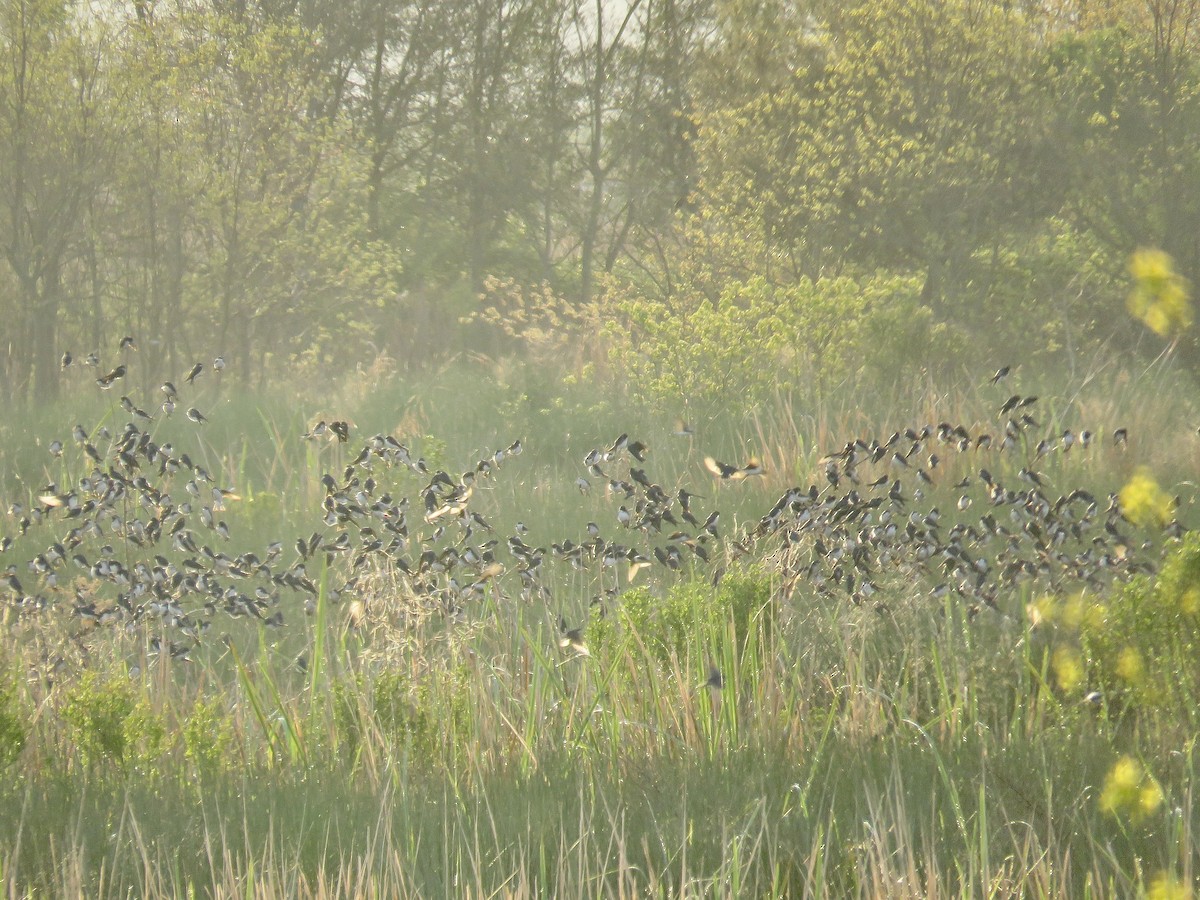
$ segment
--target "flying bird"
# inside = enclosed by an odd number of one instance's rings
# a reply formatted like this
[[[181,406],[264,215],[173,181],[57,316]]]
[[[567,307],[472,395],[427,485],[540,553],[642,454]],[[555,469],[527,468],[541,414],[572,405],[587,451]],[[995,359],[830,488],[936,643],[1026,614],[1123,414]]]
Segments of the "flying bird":
[[[123,365],[119,365],[109,373],[96,379],[96,383],[104,390],[110,389],[115,381],[125,376],[127,368]]]
[[[705,466],[711,474],[723,480],[740,480],[750,477],[765,474],[765,468],[757,458],[753,457],[743,466],[738,466],[718,461],[707,455],[704,460]]]

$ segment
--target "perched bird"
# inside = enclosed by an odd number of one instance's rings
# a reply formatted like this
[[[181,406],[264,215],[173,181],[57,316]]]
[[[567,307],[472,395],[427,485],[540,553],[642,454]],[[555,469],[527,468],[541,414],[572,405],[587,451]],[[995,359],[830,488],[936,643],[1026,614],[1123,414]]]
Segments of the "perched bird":
[[[193,407],[187,410],[186,415],[188,419],[197,424],[202,424],[208,421],[208,420],[197,408]]]
[[[221,372],[225,368],[226,364],[222,356],[216,356],[212,364],[212,367],[215,372]]]
[[[119,342],[119,351],[134,350],[138,350],[134,339],[132,336],[126,335]]]
[[[990,380],[991,385],[996,385],[1008,375],[1010,371],[1010,366],[1006,365],[998,369]]]
[[[200,375],[204,367],[202,363],[197,362],[193,366],[188,374],[185,378],[185,382],[190,384],[194,383],[195,378]]]
[[[721,672],[716,666],[710,664],[709,669],[708,677],[702,686],[715,692],[721,690],[724,685],[724,680]]]
[[[71,366],[73,361],[72,355],[70,351],[65,351],[62,356],[60,363],[61,369],[64,370]]]

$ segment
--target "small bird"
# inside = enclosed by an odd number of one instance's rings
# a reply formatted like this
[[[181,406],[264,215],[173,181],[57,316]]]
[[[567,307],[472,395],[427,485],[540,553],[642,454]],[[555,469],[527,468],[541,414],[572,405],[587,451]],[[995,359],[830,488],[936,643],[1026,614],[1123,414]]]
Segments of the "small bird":
[[[760,460],[756,457],[752,457],[740,470],[739,477],[745,478],[764,475],[766,470]]]
[[[97,378],[96,383],[104,390],[110,389],[115,381],[125,376],[127,368],[123,365],[118,365],[116,368],[106,375]]]
[[[765,474],[765,469],[762,464],[757,458],[753,457],[743,466],[736,466],[718,461],[707,455],[704,460],[705,466],[711,474],[724,480],[742,480],[749,477]]]
[[[119,351],[132,350],[136,351],[138,349],[134,339],[132,336],[126,335],[119,342]]]
[[[197,408],[193,407],[187,410],[186,415],[188,419],[197,424],[202,424],[208,421],[208,420]]]
[[[559,641],[560,648],[574,650],[579,656],[591,656],[584,643],[583,634],[585,626],[580,626],[576,628],[569,628],[564,618],[560,615],[559,626],[562,636]]]
[[[222,356],[216,356],[212,364],[213,371],[222,372],[226,365],[225,361]]]
[[[724,685],[724,681],[721,671],[714,665],[710,665],[707,679],[702,686],[715,692],[721,690]]]
[[[1010,371],[1010,366],[1006,365],[998,369],[990,380],[991,385],[996,385],[1008,375]]]
[[[192,384],[197,376],[202,372],[204,367],[202,363],[198,362],[194,364],[189,373],[184,379],[186,383]]]
[[[1114,446],[1122,447],[1127,445],[1128,441],[1128,430],[1124,427],[1119,427],[1113,433],[1113,440]]]
[[[177,398],[178,394],[177,388],[175,386],[171,381],[165,381],[160,387],[160,389],[167,398],[173,400]]]
[[[70,351],[65,351],[62,356],[60,363],[62,371],[66,369],[72,365],[73,359],[72,355]]]
[[[739,469],[733,465],[718,461],[709,455],[704,458],[704,465],[711,474],[724,480],[734,478]]]
[[[692,437],[695,433],[692,427],[684,419],[677,419],[672,432],[672,436],[683,437]]]

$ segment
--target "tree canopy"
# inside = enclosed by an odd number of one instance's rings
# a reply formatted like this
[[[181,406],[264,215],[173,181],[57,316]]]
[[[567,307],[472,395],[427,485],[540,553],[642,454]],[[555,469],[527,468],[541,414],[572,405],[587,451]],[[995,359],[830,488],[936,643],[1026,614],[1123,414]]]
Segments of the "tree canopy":
[[[615,355],[658,372],[682,334],[706,329],[712,358],[749,353],[744,336],[782,363],[802,357],[838,372],[937,345],[950,366],[986,339],[993,352],[1048,356],[1137,339],[1134,323],[1121,321],[1131,255],[1140,247],[1162,248],[1185,280],[1198,277],[1200,82],[1194,2],[1011,4],[980,0],[888,0],[842,4],[780,0],[353,0],[349,3],[201,0],[85,4],[67,0],[0,0],[0,313],[8,324],[0,351],[0,382],[12,398],[53,398],[63,382],[62,352],[82,358],[133,331],[156,349],[131,364],[147,384],[208,355],[226,354],[237,377],[256,385],[297,367],[327,377],[373,353],[424,366],[463,348],[462,319],[494,280],[552,293],[610,324]],[[741,339],[719,344],[736,320]],[[725,308],[723,322],[694,319]]]

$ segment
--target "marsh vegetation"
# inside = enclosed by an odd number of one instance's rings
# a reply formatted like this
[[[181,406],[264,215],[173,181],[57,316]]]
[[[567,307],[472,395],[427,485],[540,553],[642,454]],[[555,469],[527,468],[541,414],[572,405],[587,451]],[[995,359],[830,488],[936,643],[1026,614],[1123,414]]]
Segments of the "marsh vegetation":
[[[1200,732],[1200,540],[1196,538],[1200,395],[1190,293],[1198,274],[1200,80],[1194,3],[788,2],[481,0],[328,3],[0,0],[0,885],[8,896],[1193,896],[1197,877],[1196,737]]]

